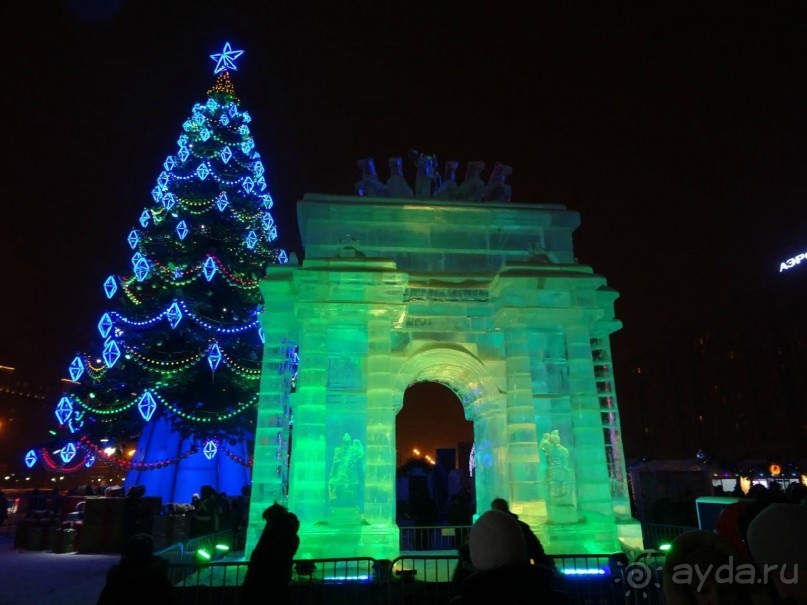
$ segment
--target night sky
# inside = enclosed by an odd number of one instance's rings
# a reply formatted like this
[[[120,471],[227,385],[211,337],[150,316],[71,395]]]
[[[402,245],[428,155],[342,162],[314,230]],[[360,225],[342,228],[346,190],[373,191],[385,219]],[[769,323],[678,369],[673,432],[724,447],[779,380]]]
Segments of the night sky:
[[[649,5],[628,10],[585,3],[585,9],[544,3],[517,9],[495,2],[481,8],[457,2],[349,4],[350,8],[307,9],[290,2],[266,2],[264,8],[237,8],[238,2],[74,1],[54,3],[5,2],[0,14],[4,46],[2,107],[4,184],[0,232],[3,284],[0,300],[0,362],[41,380],[58,381],[76,352],[97,345],[95,325],[104,308],[103,279],[130,266],[126,235],[145,205],[165,157],[174,152],[181,125],[214,81],[210,56],[228,40],[244,52],[232,77],[243,106],[255,118],[251,128],[267,169],[282,246],[301,255],[294,203],[307,192],[352,194],[357,158],[374,156],[384,179],[386,158],[413,149],[436,153],[440,160],[481,160],[511,164],[514,202],[562,203],[582,214],[582,226],[575,234],[576,254],[621,293],[616,310],[625,327],[612,338],[617,376],[661,337],[701,323],[755,285],[777,279],[779,262],[805,250],[807,228],[807,5],[800,3],[755,4],[746,12],[698,7],[691,14],[672,2],[665,11]]]

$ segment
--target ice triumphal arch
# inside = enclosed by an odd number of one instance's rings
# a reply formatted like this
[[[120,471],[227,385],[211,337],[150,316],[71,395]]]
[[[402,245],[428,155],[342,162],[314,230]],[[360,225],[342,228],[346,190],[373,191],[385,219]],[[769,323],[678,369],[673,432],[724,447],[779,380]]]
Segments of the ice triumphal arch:
[[[484,511],[495,496],[509,499],[512,509],[535,530],[550,553],[611,552],[625,546],[641,548],[641,534],[630,512],[608,336],[620,327],[612,308],[617,295],[590,267],[575,262],[571,235],[579,223],[579,214],[560,205],[336,196],[308,194],[296,206],[306,260],[269,268],[262,285],[266,306],[262,318],[265,349],[254,460],[248,551],[254,546],[263,526],[261,511],[277,499],[300,517],[301,558],[356,556],[391,558],[399,553],[399,532],[396,522],[396,459],[395,422],[407,386],[423,380],[444,384],[456,393],[474,426],[476,489],[479,509]],[[299,370],[294,378],[295,354],[299,353]]]

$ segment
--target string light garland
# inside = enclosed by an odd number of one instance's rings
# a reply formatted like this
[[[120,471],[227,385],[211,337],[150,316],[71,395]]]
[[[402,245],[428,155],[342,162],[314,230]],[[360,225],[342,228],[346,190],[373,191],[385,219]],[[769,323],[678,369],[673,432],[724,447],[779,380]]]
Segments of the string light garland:
[[[103,315],[98,327],[102,337],[106,337],[114,324],[112,320],[137,328],[148,328],[166,318],[174,330],[181,320],[185,317],[207,330],[219,334],[240,334],[254,329],[259,326],[260,322],[257,318],[246,323],[236,325],[217,323],[204,319],[189,309],[185,300],[172,301],[168,308],[146,319],[136,320],[127,317],[116,311],[112,311]],[[100,330],[103,324],[104,329]]]
[[[196,454],[199,450],[198,446],[194,444],[178,456],[156,461],[144,462],[127,460],[109,455],[100,447],[85,437],[82,436],[80,444],[86,450],[92,453],[93,456],[103,459],[106,463],[125,471],[136,470],[140,471],[157,470],[176,464],[192,455]]]
[[[228,457],[235,462],[245,467],[252,468],[253,466],[253,459],[249,458],[243,458],[237,455],[227,448],[223,446],[220,446],[219,449],[221,451]]]

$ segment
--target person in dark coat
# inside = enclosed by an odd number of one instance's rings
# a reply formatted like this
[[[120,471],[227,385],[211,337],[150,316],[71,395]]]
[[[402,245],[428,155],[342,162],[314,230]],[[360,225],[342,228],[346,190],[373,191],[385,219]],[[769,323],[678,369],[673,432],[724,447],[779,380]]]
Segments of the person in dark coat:
[[[108,570],[106,583],[97,601],[97,605],[141,605],[148,603],[171,605],[178,605],[179,601],[169,580],[167,561],[153,556],[153,540],[149,534],[136,534],[128,541],[120,562]]]
[[[300,541],[297,533],[299,529],[299,519],[280,504],[275,503],[264,511],[263,516],[266,524],[258,543],[252,553],[242,588],[242,602],[246,605],[266,602],[269,598],[273,604],[285,604],[289,602],[289,585],[291,580],[293,558],[299,546]]]
[[[524,535],[516,520],[510,515],[501,511],[491,510],[480,516],[470,530],[469,546],[471,562],[475,571],[463,581],[460,598],[452,600],[452,604],[465,605],[490,604],[505,605],[535,603],[552,603],[554,597],[551,589],[552,573],[542,566],[530,565]]]
[[[201,497],[193,511],[192,524],[192,536],[197,537],[212,534],[219,530],[219,522],[220,518],[219,507],[219,500],[218,495],[212,486],[206,485],[201,487],[200,491]]]

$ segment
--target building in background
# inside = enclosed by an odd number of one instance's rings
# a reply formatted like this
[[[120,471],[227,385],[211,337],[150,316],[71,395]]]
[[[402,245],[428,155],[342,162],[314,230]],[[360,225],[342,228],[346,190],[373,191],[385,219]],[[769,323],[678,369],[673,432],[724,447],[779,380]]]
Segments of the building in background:
[[[682,327],[676,336],[660,340],[655,347],[636,357],[630,371],[620,382],[620,400],[623,404],[623,423],[629,458],[693,458],[700,450],[708,457],[722,460],[729,466],[745,458],[797,461],[807,456],[807,326],[807,266],[797,266],[746,292],[702,322]]]

